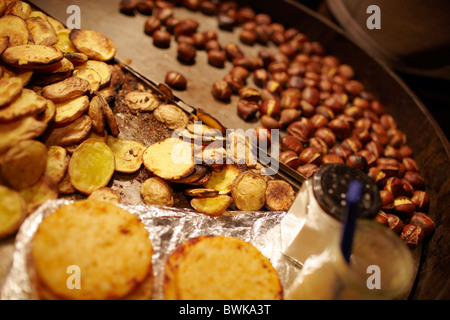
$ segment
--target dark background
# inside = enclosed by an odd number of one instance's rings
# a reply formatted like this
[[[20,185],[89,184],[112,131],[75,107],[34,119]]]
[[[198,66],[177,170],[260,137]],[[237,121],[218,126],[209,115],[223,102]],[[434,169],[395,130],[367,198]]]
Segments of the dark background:
[[[439,125],[446,136],[449,141],[450,139],[450,81],[447,80],[420,76],[402,73],[396,70],[394,70],[399,77],[403,80],[425,105]],[[340,26],[329,10],[324,0],[296,0],[300,3],[315,11],[330,20],[337,25]]]

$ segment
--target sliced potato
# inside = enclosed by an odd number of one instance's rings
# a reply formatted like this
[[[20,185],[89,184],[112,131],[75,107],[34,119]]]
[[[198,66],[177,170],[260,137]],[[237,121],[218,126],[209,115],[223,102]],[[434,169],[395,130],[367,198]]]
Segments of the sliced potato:
[[[55,19],[50,16],[47,16],[47,19],[48,21],[52,26],[56,32],[58,32],[66,28],[64,26],[62,23]]]
[[[192,147],[191,144],[176,139],[168,138],[152,145],[146,149],[143,155],[143,162],[145,167],[154,174],[164,179],[180,179],[188,176],[194,171],[195,165]]]
[[[0,18],[0,35],[6,35],[10,46],[15,46],[26,45],[28,42],[29,33],[28,31],[26,22],[22,18],[12,15],[6,15]]]
[[[185,195],[192,197],[204,198],[205,197],[213,197],[219,195],[219,193],[217,190],[211,189],[199,188],[195,188],[193,189],[188,189],[184,191]]]
[[[66,173],[61,181],[57,184],[58,193],[63,195],[72,194],[76,193],[77,191],[73,186],[70,181],[70,178],[68,170],[67,169]]]
[[[46,164],[45,175],[53,179],[54,182],[58,184],[64,177],[66,173],[70,159],[70,157],[67,153],[66,149],[62,147],[58,146],[49,146],[47,154],[47,160]]]
[[[87,61],[88,61],[88,56],[83,53],[79,52],[75,52],[73,53],[64,53],[64,57],[66,58],[74,64],[81,64]]]
[[[44,87],[42,91],[42,96],[56,103],[66,101],[83,95],[90,90],[90,83],[85,79],[78,77],[73,76],[66,79]]]
[[[88,69],[78,70],[79,69],[74,70],[73,75],[75,77],[76,77],[87,80],[89,82],[90,86],[90,93],[92,94],[97,91],[100,87],[100,86],[102,79],[98,72],[93,69],[87,68]]]
[[[102,61],[90,60],[87,61],[77,66],[76,69],[77,70],[92,69],[96,71],[100,76],[101,77],[100,88],[102,88],[109,84],[111,77],[112,72],[111,69],[110,65]]]
[[[151,177],[143,182],[141,187],[140,192],[145,204],[149,205],[172,206],[174,205],[173,190],[169,183],[158,177]]]
[[[34,44],[50,46],[56,44],[58,41],[58,37],[56,32],[53,27],[48,21],[48,20],[41,17],[30,17],[25,20],[27,24],[27,28],[29,32],[29,34],[33,40]]]
[[[93,191],[88,197],[89,198],[87,199],[94,200],[104,201],[116,204],[120,204],[121,203],[121,199],[120,195],[117,191],[112,189],[108,187],[102,187]]]
[[[58,199],[58,191],[57,186],[54,181],[50,178],[44,175],[42,175],[38,182],[32,186],[28,188],[21,190],[20,193],[21,197],[25,200],[27,209],[27,213],[30,214],[40,206],[49,200]]]
[[[17,191],[8,188],[4,186],[0,185],[0,240],[16,232],[19,228],[25,218],[27,213],[26,208],[26,204],[24,200]]]
[[[74,70],[74,66],[72,62],[66,58],[64,56],[64,58],[57,62],[53,64],[37,69],[35,71],[41,74],[45,74],[42,77],[51,76],[51,74],[59,74],[69,72],[73,70]]]
[[[56,112],[54,120],[57,123],[66,123],[71,122],[77,119],[87,111],[89,107],[89,98],[85,95],[57,104],[56,105]]]
[[[115,117],[115,116],[110,107],[106,102],[102,96],[98,95],[97,96],[102,100],[104,100],[104,103],[102,103],[102,108],[103,114],[105,118],[109,128],[112,135],[117,137],[119,135],[120,131],[119,126]]]
[[[219,216],[223,214],[232,202],[232,198],[227,195],[218,195],[218,196],[206,198],[195,198],[190,201],[191,206],[198,212],[212,216]]]
[[[70,40],[69,37],[71,30],[72,29],[64,29],[57,31],[58,42],[54,45],[54,46],[64,53],[74,53],[77,51]]]
[[[43,112],[46,108],[47,104],[47,100],[37,94],[33,90],[27,89],[23,89],[19,97],[12,102],[6,107],[0,109],[0,122],[12,121],[26,116],[37,114]]]
[[[0,108],[5,106],[12,102],[15,99],[22,93],[23,85],[22,81],[20,78],[16,77],[10,77],[12,78],[8,78],[0,80]]]
[[[185,184],[189,184],[197,181],[207,175],[210,170],[206,167],[201,165],[195,165],[194,171],[189,175],[186,177],[178,179],[166,179],[169,181],[174,183]]]
[[[204,163],[208,165],[222,165],[226,163],[227,155],[225,148],[221,147],[214,147],[214,144],[211,144],[201,150],[203,151],[198,155],[196,154],[197,159],[199,159],[201,154],[201,159],[202,163]]]
[[[0,123],[0,154],[1,154],[14,145],[23,140],[31,139],[35,138],[39,136],[44,132],[47,127],[47,124],[39,121],[32,117],[33,116],[28,116],[17,120],[5,123]]]
[[[240,175],[241,171],[236,165],[228,164],[222,167],[220,171],[216,172],[212,172],[211,178],[209,180],[204,186],[208,189],[213,189],[219,191],[219,194],[228,194],[231,192],[233,181]]]
[[[125,102],[128,107],[132,110],[141,111],[153,111],[159,106],[159,102],[151,92],[143,91],[130,91],[125,98]]]
[[[6,8],[5,14],[8,15],[14,15],[19,17],[23,19],[27,19],[30,15],[32,11],[31,6],[27,3],[23,1],[10,1]]]
[[[81,29],[73,29],[70,33],[69,38],[77,50],[87,55],[90,59],[102,61],[108,61],[112,59],[116,54],[117,48],[113,41],[97,31]]]
[[[198,179],[198,180],[188,183],[187,183],[188,185],[197,186],[202,186],[206,184],[209,180],[212,174],[211,170],[208,170],[205,175]]]
[[[193,123],[189,123],[186,127],[187,130],[192,133],[197,135],[208,136],[222,136],[222,133],[217,129],[211,127],[201,122],[197,122]]]
[[[3,157],[1,171],[3,180],[7,182],[7,184],[17,190],[28,188],[37,182],[45,170],[47,161],[47,149],[44,144],[36,140],[26,140],[18,143],[8,150]]]
[[[237,208],[242,211],[258,211],[264,206],[265,202],[265,193],[267,186],[267,184],[264,178],[249,171],[245,171],[238,176],[233,183],[231,195]]]
[[[52,46],[38,45],[33,45],[30,44],[26,45],[21,45],[7,48],[2,54],[2,59],[7,63],[15,67],[36,68],[44,66],[50,65],[59,61],[64,57],[60,50]]]
[[[8,47],[9,43],[8,37],[5,35],[0,35],[0,56],[4,51],[7,47]],[[0,68],[0,78],[2,78],[3,74],[3,70],[4,69]]]
[[[73,122],[51,128],[50,132],[45,141],[46,145],[51,146],[51,145],[66,146],[82,141],[89,133],[92,125],[92,122],[89,116],[83,115],[77,119]]]
[[[91,100],[89,104],[88,111],[88,116],[91,118],[92,122],[92,128],[95,132],[99,133],[103,133],[105,130],[105,123],[103,111],[104,105],[106,102],[100,95],[100,97],[96,95]]]
[[[71,184],[79,191],[85,194],[89,194],[99,188],[107,186],[114,173],[115,166],[114,155],[110,148],[105,143],[95,139],[87,139],[77,147],[70,160],[69,167],[69,173]]]
[[[50,100],[46,100],[46,107],[44,111],[36,116],[36,119],[44,123],[48,123],[52,120],[54,119],[56,112],[56,105]]]
[[[71,71],[67,71],[67,72],[54,73],[42,74],[33,78],[33,84],[37,86],[43,87],[62,81],[71,77]],[[41,87],[41,91],[42,93],[42,89]]]
[[[177,106],[168,104],[158,106],[153,113],[156,119],[162,123],[168,128],[173,130],[185,128],[189,121],[187,114]]]
[[[202,109],[197,109],[196,115],[200,121],[212,128],[219,130],[223,135],[226,134],[226,128],[216,119]]]
[[[285,181],[281,180],[270,180],[267,182],[267,186],[265,194],[266,200],[266,205],[269,210],[276,211],[288,211],[292,204],[295,199],[295,193],[291,185]]]
[[[146,147],[141,143],[136,141],[120,139],[112,136],[108,136],[106,142],[114,154],[115,160],[115,170],[119,172],[127,173],[131,173],[135,172],[139,170],[142,164],[142,155]]]

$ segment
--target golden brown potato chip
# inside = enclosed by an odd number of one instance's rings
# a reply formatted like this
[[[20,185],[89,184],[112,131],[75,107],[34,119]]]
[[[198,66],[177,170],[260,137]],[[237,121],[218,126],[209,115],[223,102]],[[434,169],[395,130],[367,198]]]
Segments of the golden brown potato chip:
[[[14,77],[10,77],[12,78],[8,78],[0,80],[0,108],[5,106],[12,102],[15,99],[22,93],[23,85],[22,81],[20,78]]]
[[[2,54],[2,60],[11,65],[16,67],[31,68],[36,68],[49,65],[55,63],[59,61],[64,57],[61,51],[53,46],[37,45],[21,45],[7,48]]]
[[[181,109],[175,105],[165,104],[166,105],[161,105],[156,108],[153,113],[156,119],[162,123],[168,128],[173,130],[185,128],[189,121],[187,114]]]
[[[82,115],[88,110],[89,106],[89,98],[85,95],[57,104],[56,105],[56,114],[54,120],[57,123],[66,123],[74,121]]]
[[[149,205],[172,206],[174,205],[173,190],[169,183],[158,177],[151,177],[143,182],[141,186],[140,193],[143,199],[145,204]]]
[[[6,35],[8,42],[10,46],[16,46],[25,45],[28,43],[28,39],[29,35],[26,22],[21,18],[11,15],[6,15],[0,18],[0,35]]]
[[[229,164],[225,165],[217,172],[213,171],[211,177],[208,182],[203,186],[208,189],[213,189],[219,191],[219,194],[228,194],[231,192],[233,181],[240,175],[241,171],[236,165]]]
[[[88,111],[88,116],[91,118],[92,122],[92,128],[95,132],[99,133],[103,133],[105,130],[105,123],[103,111],[103,106],[106,102],[103,98],[96,95],[91,100],[89,104]]]
[[[82,79],[84,79],[88,81],[90,85],[90,93],[92,94],[97,91],[100,87],[100,86],[102,79],[98,72],[93,69],[87,68],[82,70],[78,70],[78,69],[74,70],[73,75],[74,77],[78,77]]]
[[[92,122],[89,116],[85,115],[79,116],[79,118],[72,122],[59,126],[52,127],[45,141],[46,145],[51,146],[51,145],[66,146],[82,141],[89,133],[92,125]]]
[[[219,130],[222,134],[226,134],[226,128],[217,120],[209,114],[205,112],[205,111],[201,109],[197,109],[196,115],[200,121],[212,128]]]
[[[121,202],[121,198],[118,192],[108,187],[102,187],[95,190],[89,195],[87,199],[92,200],[104,201],[109,202],[115,204],[120,204]]]
[[[110,65],[102,61],[90,60],[87,61],[77,66],[76,69],[77,70],[92,69],[96,71],[100,76],[101,77],[100,88],[102,88],[109,84],[111,77],[112,72],[111,69]]]
[[[74,64],[81,64],[87,61],[88,61],[88,57],[84,54],[79,52],[75,52],[73,53],[64,53],[64,57],[71,61]]]
[[[113,41],[97,31],[81,29],[73,29],[70,33],[69,38],[77,50],[87,55],[90,59],[102,61],[108,61],[112,59],[116,54],[117,48]]]
[[[188,189],[184,191],[185,195],[192,197],[196,197],[200,198],[207,197],[213,197],[219,195],[219,193],[217,190],[211,189],[200,188],[197,188],[193,189]]]
[[[72,62],[66,58],[64,56],[64,58],[57,62],[53,64],[37,69],[36,68],[36,73],[43,74],[42,77],[51,76],[51,74],[59,74],[63,73],[70,72],[74,70],[74,66]]]
[[[142,162],[142,155],[146,147],[141,143],[136,141],[120,139],[112,136],[108,136],[106,142],[114,154],[115,160],[115,170],[119,172],[128,173],[132,173],[137,171],[141,168]]]
[[[22,198],[25,200],[27,208],[27,213],[30,214],[40,206],[49,200],[58,199],[58,191],[57,186],[54,181],[50,178],[44,175],[42,175],[38,182],[32,186],[28,188],[24,189],[19,192]]]
[[[195,198],[190,201],[191,206],[198,212],[212,216],[219,216],[223,214],[232,202],[232,198],[227,195],[217,195],[219,196],[209,197]]]
[[[66,79],[44,87],[42,91],[42,96],[56,103],[66,101],[83,95],[90,90],[90,83],[86,80],[79,77],[72,76]]]
[[[46,109],[47,105],[47,100],[37,94],[33,90],[27,89],[23,89],[20,95],[6,107],[0,109],[0,122],[12,121],[26,116],[37,114],[42,112]]]
[[[52,26],[56,32],[58,32],[66,28],[64,26],[62,23],[55,19],[49,16],[47,16],[47,19],[48,21]]]
[[[266,200],[266,205],[270,210],[275,211],[288,211],[292,204],[295,199],[295,193],[291,185],[285,181],[281,180],[271,180],[267,182],[267,186],[265,194]]]
[[[145,91],[134,91],[129,91],[125,97],[125,102],[128,107],[132,110],[141,111],[152,111],[156,109],[159,105],[159,103],[155,96],[151,92]]]
[[[8,150],[3,157],[1,169],[2,177],[7,183],[10,186],[17,190],[28,188],[37,182],[45,170],[47,161],[47,149],[45,145],[36,140],[26,140],[18,143]]]
[[[54,117],[56,113],[56,105],[50,100],[45,100],[47,101],[45,110],[41,113],[36,116],[36,119],[44,123],[47,123],[54,119]]]
[[[58,184],[64,177],[67,171],[68,166],[70,159],[65,148],[58,146],[49,146],[47,154],[47,159],[46,168],[44,174],[49,177],[52,178],[54,182]]]
[[[79,145],[72,155],[69,165],[69,174],[72,185],[79,191],[85,194],[89,194],[99,188],[107,186],[114,173],[115,167],[115,162],[113,153],[107,144],[96,139],[88,139]]]
[[[109,128],[112,135],[117,137],[119,135],[120,131],[119,127],[114,114],[106,101],[104,102],[106,103],[102,103],[102,108],[103,114],[105,118]],[[97,95],[99,98],[104,100],[104,98],[98,95]]]
[[[5,123],[0,123],[0,154],[4,152],[8,149],[16,144],[20,141],[35,138],[39,136],[44,132],[47,127],[47,124],[39,121],[32,117],[33,116],[28,116],[17,120]]]
[[[143,162],[145,167],[154,174],[164,179],[180,179],[188,176],[194,171],[195,165],[192,147],[191,144],[176,139],[168,138],[152,145],[146,149],[143,155]]]
[[[267,186],[267,184],[264,178],[249,171],[245,171],[238,176],[233,183],[231,195],[237,208],[242,211],[258,211],[264,206],[265,202],[265,193]]]
[[[56,32],[53,28],[51,24],[45,19],[41,17],[30,17],[25,20],[27,24],[27,28],[29,32],[29,34],[33,40],[34,44],[50,46],[56,44],[58,41],[58,37]]]
[[[25,218],[27,213],[26,208],[26,204],[24,200],[17,191],[8,188],[4,186],[0,185],[0,240],[16,232]]]

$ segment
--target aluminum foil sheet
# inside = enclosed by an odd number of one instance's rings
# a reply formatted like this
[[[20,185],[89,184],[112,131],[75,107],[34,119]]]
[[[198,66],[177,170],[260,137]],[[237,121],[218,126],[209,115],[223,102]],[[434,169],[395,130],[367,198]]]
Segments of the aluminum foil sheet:
[[[281,253],[281,221],[286,214],[285,212],[249,212],[213,218],[190,210],[155,206],[132,205],[119,205],[123,208],[136,215],[146,226],[154,249],[153,262],[153,270],[155,278],[152,295],[152,299],[157,300],[164,299],[162,284],[163,282],[164,264],[167,257],[177,246],[190,238],[206,235],[220,235],[236,237],[246,241],[252,244],[268,257],[277,271],[285,291],[299,271],[299,266],[294,263]],[[12,266],[1,290],[1,299],[18,300],[28,300],[37,299],[34,293],[27,270],[27,262],[31,241],[42,219],[59,207],[72,203],[74,201],[61,199],[49,201],[43,205],[26,219],[16,237],[15,249]]]

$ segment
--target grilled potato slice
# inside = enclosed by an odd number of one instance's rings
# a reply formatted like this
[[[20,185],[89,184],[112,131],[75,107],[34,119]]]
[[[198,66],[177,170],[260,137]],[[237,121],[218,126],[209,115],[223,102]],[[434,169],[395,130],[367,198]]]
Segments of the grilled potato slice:
[[[26,140],[18,143],[9,149],[3,157],[1,169],[2,177],[7,184],[17,190],[28,188],[37,182],[45,170],[47,161],[47,149],[44,144],[36,140]]]
[[[46,16],[47,20],[52,26],[55,31],[58,32],[66,28],[64,26],[62,23],[55,19],[49,16]]]
[[[204,198],[204,197],[208,198],[213,197],[219,195],[219,193],[217,190],[211,189],[199,188],[196,188],[192,189],[188,189],[184,191],[185,195],[192,197]]]
[[[79,65],[74,69],[79,70],[91,69],[94,70],[100,75],[101,79],[100,84],[100,88],[102,88],[108,85],[110,81],[112,72],[111,69],[110,65],[102,61],[90,60],[86,61],[86,62]]]
[[[269,210],[276,211],[288,211],[292,204],[295,199],[295,193],[291,185],[285,181],[281,180],[267,180],[267,186],[265,194],[266,200],[266,205]]]
[[[74,53],[77,51],[76,49],[70,40],[69,37],[71,30],[72,29],[63,29],[58,31],[57,30],[57,35],[58,41],[54,46],[64,53]]]
[[[206,176],[210,171],[206,166],[199,165],[195,165],[194,171],[189,175],[186,177],[179,179],[166,179],[169,181],[174,183],[185,184],[190,184],[198,181]]]
[[[203,186],[208,189],[213,189],[219,191],[219,194],[228,194],[231,192],[233,181],[240,175],[241,171],[236,165],[229,164],[225,165],[217,172],[213,171],[211,177],[208,182]]]
[[[114,154],[115,160],[115,170],[119,172],[128,173],[133,173],[139,170],[142,164],[142,155],[146,147],[141,143],[136,141],[120,139],[112,136],[108,136],[106,142]]]
[[[97,189],[91,193],[88,197],[89,200],[93,200],[104,201],[109,202],[115,204],[120,204],[121,202],[121,198],[118,192],[108,187],[102,187],[98,189]]]
[[[67,171],[68,166],[70,159],[65,148],[58,146],[49,146],[47,154],[47,159],[45,171],[45,175],[53,179],[54,182],[58,184],[64,177]]]
[[[168,104],[158,106],[153,113],[156,119],[162,123],[168,128],[173,130],[185,128],[189,121],[187,114],[177,106]]]
[[[27,213],[30,214],[40,206],[49,200],[58,199],[58,191],[56,183],[48,176],[42,175],[38,182],[32,186],[28,188],[24,189],[19,192],[22,198],[26,201]]]
[[[87,68],[86,69],[80,70],[74,70],[73,75],[75,77],[76,77],[87,80],[89,82],[90,86],[90,93],[92,94],[97,91],[100,87],[100,86],[102,79],[98,72],[93,69]]]
[[[61,181],[60,181],[57,186],[58,192],[60,194],[68,195],[66,194],[73,194],[77,192],[77,191],[73,186],[70,181],[70,178],[68,170],[67,169],[66,173]]]
[[[164,179],[180,179],[188,176],[194,171],[195,167],[193,152],[191,144],[176,139],[168,138],[155,144],[154,144],[146,149],[143,155],[143,162],[145,167],[154,174]]]
[[[128,107],[132,110],[141,111],[153,111],[159,106],[159,102],[151,92],[143,91],[130,91],[125,98],[125,102]]]
[[[97,133],[103,133],[105,130],[105,123],[103,111],[104,105],[107,102],[100,96],[94,96],[91,100],[89,104],[88,111],[88,116],[91,118],[92,122],[92,129]]]
[[[19,97],[16,99],[6,107],[0,109],[0,122],[12,121],[23,117],[40,113],[44,111],[47,104],[47,100],[37,94],[33,90],[27,89],[23,89]]]
[[[90,90],[90,84],[88,80],[83,79],[79,77],[72,76],[66,79],[44,87],[42,91],[42,96],[53,101],[54,103],[63,102],[83,95]]]
[[[89,194],[99,188],[107,186],[114,173],[115,165],[114,155],[110,148],[105,143],[95,139],[87,139],[77,147],[70,160],[69,167],[69,174],[72,185],[79,191],[85,194]]]
[[[102,105],[102,110],[108,126],[112,135],[117,137],[119,135],[120,131],[119,127],[114,114],[106,101],[102,96],[98,95],[97,95],[100,99],[104,101],[101,105]]]
[[[12,78],[8,78],[0,80],[0,108],[4,107],[10,103],[19,96],[22,92],[23,87],[23,83],[21,79],[17,77],[10,77]]]
[[[209,197],[195,198],[190,201],[191,206],[198,212],[212,216],[219,216],[223,214],[232,202],[232,198],[227,195],[217,195],[219,196]]]
[[[28,31],[26,22],[22,18],[12,15],[6,15],[0,18],[0,34],[5,35],[8,40],[9,46],[15,46],[26,45],[28,42],[29,33]]]
[[[0,154],[1,154],[19,142],[23,140],[31,139],[35,138],[39,136],[44,132],[47,127],[47,124],[36,120],[33,116],[28,116],[17,120],[5,123],[0,123]]]
[[[85,112],[89,107],[89,98],[85,95],[66,101],[62,103],[56,104],[56,112],[54,120],[57,123],[66,123],[71,122],[75,120],[85,113]]]
[[[32,68],[36,68],[50,65],[59,61],[64,57],[60,50],[52,46],[38,45],[34,45],[28,44],[26,45],[21,45],[7,48],[2,54],[2,59],[7,63],[13,66],[17,67]]]
[[[74,70],[74,66],[72,62],[66,58],[64,56],[64,58],[57,62],[53,64],[37,69],[36,72],[45,74],[43,76],[51,76],[51,74],[58,74],[65,73],[69,72],[69,76],[72,70]],[[49,75],[46,74],[47,72]]]
[[[33,40],[34,44],[41,45],[52,46],[58,42],[58,37],[56,32],[51,24],[45,19],[41,17],[30,17],[25,20],[29,34]]]
[[[45,100],[47,101],[45,110],[41,113],[36,116],[36,119],[41,122],[45,123],[49,123],[52,119],[53,120],[56,113],[56,105],[50,100]]]
[[[237,208],[242,211],[258,211],[264,206],[265,202],[265,195],[267,184],[264,178],[259,175],[253,173],[249,171],[245,171],[238,176],[233,183],[231,195]]]
[[[226,128],[216,119],[202,109],[198,109],[196,114],[199,120],[210,127],[218,130],[221,134],[225,135],[226,133]]]
[[[45,141],[46,145],[50,146],[53,145],[63,146],[64,147],[81,141],[86,138],[90,131],[92,124],[90,117],[86,115],[79,116],[79,118],[72,122],[59,126],[52,127]]]
[[[4,186],[0,185],[0,197],[3,201],[0,201],[0,240],[16,232],[19,228],[25,218],[27,213],[26,208],[26,204],[24,200],[17,191],[8,188]]]
[[[74,29],[69,33],[69,38],[77,50],[87,55],[90,59],[102,61],[108,61],[112,59],[116,54],[117,48],[113,41],[97,31],[81,29]]]
[[[143,182],[141,186],[140,193],[143,199],[145,204],[149,205],[172,206],[174,205],[173,190],[170,184],[164,180],[158,177],[151,177]]]
[[[23,19],[27,19],[30,15],[32,11],[32,10],[29,4],[25,2],[21,1],[10,1],[6,8],[5,14],[8,15],[14,15],[19,17]]]

